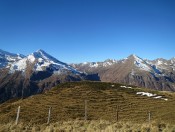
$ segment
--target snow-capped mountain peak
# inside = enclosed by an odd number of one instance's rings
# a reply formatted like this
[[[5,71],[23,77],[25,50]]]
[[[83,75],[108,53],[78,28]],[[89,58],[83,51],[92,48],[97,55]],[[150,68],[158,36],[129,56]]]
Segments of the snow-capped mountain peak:
[[[44,51],[45,50],[40,49],[38,50],[33,53],[32,54],[37,58],[46,58],[50,57],[51,59],[51,56]]]
[[[11,65],[10,70],[12,73],[16,71],[20,71],[25,72],[28,67],[32,67],[33,71],[42,71],[49,70],[51,72],[58,74],[60,74],[64,72],[70,72],[79,74],[82,73],[78,71],[73,68],[67,64],[60,61],[50,55],[44,51],[42,50],[37,50],[37,51],[20,60],[16,62]]]
[[[36,58],[41,58],[46,60],[50,60],[48,59],[52,60],[53,58],[53,57],[48,54],[43,50],[39,49],[41,50],[38,50],[35,52],[31,54]],[[54,59],[55,59],[56,58],[54,58]]]
[[[144,60],[135,54],[132,54],[125,59],[133,59],[137,61],[138,60]]]
[[[58,63],[66,65],[65,64],[67,63],[64,63],[58,60],[44,51],[45,50],[40,49],[35,52],[31,54],[37,59],[41,60],[42,59],[46,61],[47,61],[54,63]]]
[[[128,59],[132,61],[133,61],[134,65],[141,70],[147,71],[151,71],[150,65],[143,59],[138,56],[134,54],[130,55],[129,57],[126,57],[128,58],[124,60],[128,60]]]

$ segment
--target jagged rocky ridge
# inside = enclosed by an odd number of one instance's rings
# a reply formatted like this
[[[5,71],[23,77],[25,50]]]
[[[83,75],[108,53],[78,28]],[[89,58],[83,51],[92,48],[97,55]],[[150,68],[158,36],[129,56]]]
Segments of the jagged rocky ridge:
[[[168,60],[160,58],[155,60],[149,60],[143,59],[135,55],[130,55],[130,56],[124,59],[120,60],[107,60],[103,62],[88,62],[77,64],[72,64],[72,66],[78,70],[85,71],[83,72],[90,73],[97,73],[100,77],[101,81],[108,82],[116,82],[133,85],[141,87],[144,87],[158,90],[175,91],[175,58]]]
[[[63,82],[77,81],[86,80],[92,80],[99,81],[99,78],[97,74],[86,74],[78,70],[67,64],[60,61],[48,54],[44,51],[43,50],[39,50],[27,56],[22,55],[18,54],[14,54],[1,50],[0,51],[0,103],[12,98],[20,97],[24,98],[34,94],[40,93],[53,87]]]

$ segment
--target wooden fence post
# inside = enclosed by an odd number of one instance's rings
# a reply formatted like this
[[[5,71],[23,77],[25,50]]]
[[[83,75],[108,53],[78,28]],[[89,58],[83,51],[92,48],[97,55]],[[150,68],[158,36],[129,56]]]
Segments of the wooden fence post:
[[[85,100],[85,102],[84,106],[85,104],[84,108],[85,106],[84,110],[85,114],[84,115],[84,119],[86,122],[87,118],[87,100]]]
[[[119,106],[117,106],[116,115],[116,119],[118,123],[119,120]]]
[[[149,127],[147,131],[150,132],[151,132],[151,112],[149,110],[148,115],[148,119]]]
[[[47,124],[51,123],[50,122],[51,112],[51,107],[49,108],[48,117]]]
[[[20,111],[20,107],[19,105],[17,112],[16,121],[16,126],[18,124]]]
[[[148,116],[149,126],[151,122],[151,112],[149,110]]]

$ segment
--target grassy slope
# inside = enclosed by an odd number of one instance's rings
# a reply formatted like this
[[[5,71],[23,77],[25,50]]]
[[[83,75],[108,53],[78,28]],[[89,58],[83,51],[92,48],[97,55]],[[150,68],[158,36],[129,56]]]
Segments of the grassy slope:
[[[37,95],[24,99],[16,100],[12,100],[4,103],[0,105],[0,124],[15,122],[17,107],[21,105],[20,121],[21,123],[42,124],[46,123],[47,121],[48,108],[51,106],[52,107],[51,118],[51,123],[56,122],[68,120],[73,119],[84,119],[84,100],[88,100],[88,120],[101,120],[116,121],[116,109],[119,105],[119,121],[125,122],[142,123],[148,122],[148,111],[151,111],[152,116],[151,120],[155,122],[163,122],[171,124],[175,124],[175,94],[173,93],[153,91],[150,93],[156,93],[165,97],[168,98],[168,102],[161,99],[155,99],[143,96],[137,95],[136,94],[137,91],[150,91],[146,89],[137,89],[139,88],[130,89],[120,88],[121,84],[115,84],[114,83],[115,87],[111,87],[112,83],[92,82],[75,82],[69,83],[61,84],[49,91],[44,94]]]

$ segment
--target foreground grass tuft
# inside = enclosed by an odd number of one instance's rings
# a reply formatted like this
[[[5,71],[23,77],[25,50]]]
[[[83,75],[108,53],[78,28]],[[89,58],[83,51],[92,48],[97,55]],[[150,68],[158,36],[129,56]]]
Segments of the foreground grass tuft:
[[[11,131],[18,132],[30,132],[28,131],[37,132],[150,132],[148,131],[155,132],[175,132],[175,125],[173,125],[162,123],[156,124],[158,123],[152,122],[151,125],[150,125],[146,123],[140,124],[136,123],[134,124],[130,122],[113,122],[102,120],[93,120],[89,121],[77,120],[69,120],[71,121],[58,122],[52,123],[48,125],[47,124],[37,125],[33,124],[33,125],[21,123],[17,125],[13,124],[15,123],[10,123],[2,125],[1,123],[0,127],[0,131],[3,132]]]

